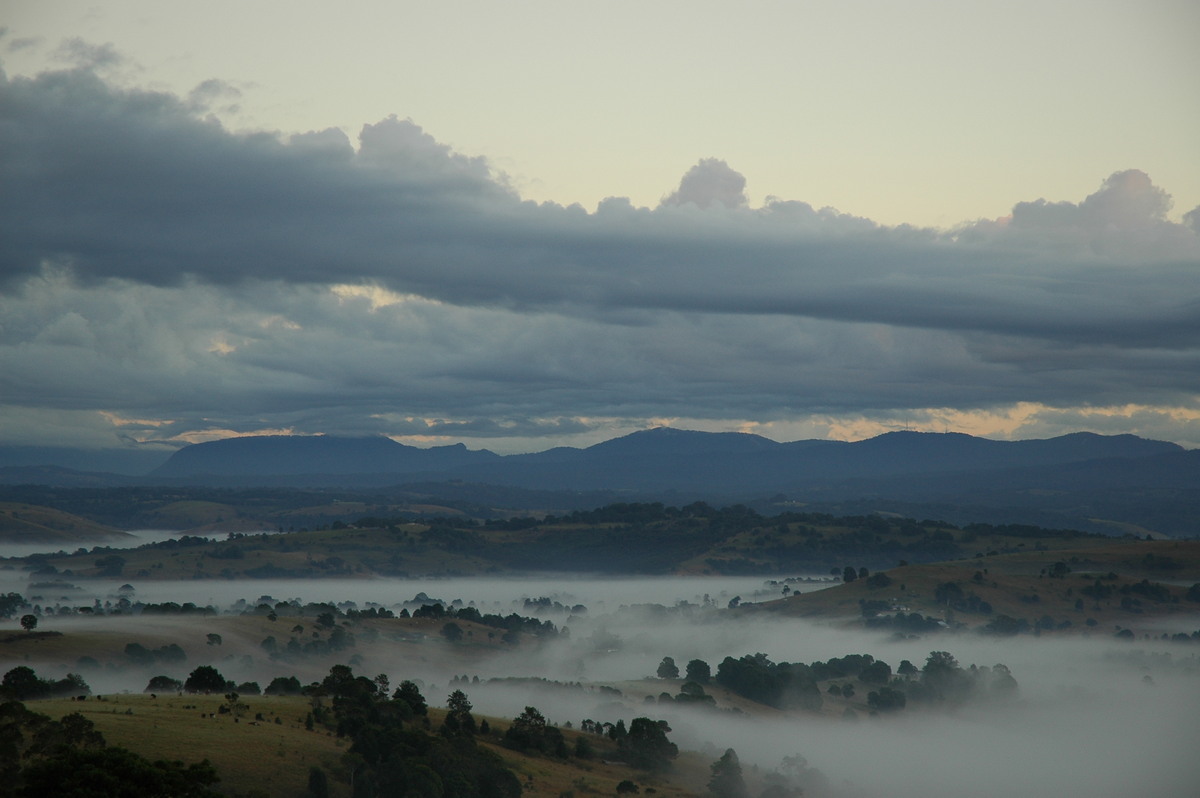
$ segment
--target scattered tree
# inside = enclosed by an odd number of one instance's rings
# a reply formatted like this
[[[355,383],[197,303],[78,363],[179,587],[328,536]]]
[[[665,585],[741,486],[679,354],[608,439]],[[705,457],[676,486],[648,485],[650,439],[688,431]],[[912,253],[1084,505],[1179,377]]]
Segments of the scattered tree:
[[[469,737],[476,735],[476,723],[471,713],[472,705],[463,691],[455,690],[448,696],[447,713],[443,723],[442,730],[443,734],[448,737],[463,736]]]
[[[646,770],[662,770],[668,768],[671,762],[678,754],[678,747],[668,739],[667,735],[671,730],[666,721],[640,717],[632,720],[627,733],[618,743],[627,762],[634,767]]]
[[[184,690],[189,693],[222,693],[227,689],[228,681],[212,666],[205,665],[195,668],[184,683]]]
[[[403,680],[392,696],[393,700],[399,701],[408,705],[413,715],[422,717],[427,715],[427,704],[417,685],[409,680]]]
[[[183,682],[165,675],[159,675],[151,678],[143,692],[148,693],[159,693],[180,692],[183,688]]]
[[[708,684],[711,678],[711,670],[708,663],[699,659],[693,659],[688,662],[686,666],[686,680],[702,684]]]
[[[268,685],[264,692],[267,695],[300,695],[303,686],[295,676],[288,677],[275,677]]]
[[[736,752],[730,747],[721,757],[710,766],[711,772],[711,777],[707,785],[710,792],[718,798],[747,798],[748,794],[747,788],[742,775],[742,770]]]

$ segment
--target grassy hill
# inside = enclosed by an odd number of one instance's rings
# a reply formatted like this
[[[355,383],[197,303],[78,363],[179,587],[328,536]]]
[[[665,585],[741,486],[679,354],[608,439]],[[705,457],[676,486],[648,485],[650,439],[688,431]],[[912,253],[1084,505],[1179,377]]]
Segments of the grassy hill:
[[[822,591],[801,594],[746,609],[750,612],[775,612],[802,617],[837,618],[863,624],[867,615],[890,617],[899,612],[929,615],[954,627],[983,630],[1002,616],[1024,623],[1023,630],[1042,633],[1089,630],[1110,635],[1115,629],[1145,629],[1154,618],[1200,614],[1200,599],[1189,586],[1200,582],[1200,541],[1102,541],[1083,546],[1030,551],[973,558],[967,560],[896,567]]]
[[[227,699],[217,695],[180,695],[113,694],[89,697],[85,700],[53,699],[26,702],[29,709],[57,718],[76,711],[93,722],[109,744],[122,746],[151,759],[209,760],[221,775],[220,790],[230,795],[307,796],[309,769],[317,766],[327,773],[332,798],[348,798],[351,794],[349,770],[347,766],[348,741],[319,726],[308,731],[304,720],[313,707],[311,698],[299,696],[241,696],[246,708],[239,717],[219,711]],[[666,773],[641,772],[614,760],[617,748],[604,738],[568,729],[561,730],[571,751],[579,736],[586,736],[595,751],[587,760],[574,756],[563,758],[517,752],[500,744],[511,719],[475,717],[488,722],[492,733],[477,738],[481,746],[495,752],[520,780],[523,795],[554,798],[568,793],[614,795],[618,784],[627,779],[666,798],[702,795],[709,762],[702,754],[683,751]],[[430,730],[439,727],[446,712],[430,709]]]
[[[0,543],[32,543],[65,544],[77,542],[104,541],[126,536],[122,531],[52,507],[14,502],[1,502],[0,507]]]
[[[460,516],[421,521],[359,514],[381,508],[345,502],[295,509],[306,518],[333,517],[351,505],[356,522],[331,521],[312,529],[276,534],[230,534],[228,541],[213,542],[192,536],[122,551],[100,563],[97,554],[39,557],[38,564],[77,579],[102,575],[141,579],[441,575],[553,571],[634,574],[757,575],[841,572],[845,564],[876,570],[893,567],[901,562],[918,563],[1112,544],[1113,538],[1067,530],[976,524],[959,527],[943,522],[874,515],[845,517],[791,512],[766,517],[746,507],[714,508],[702,503],[675,509],[658,504],[618,505],[562,516],[526,517],[481,522]],[[237,518],[238,509],[217,503],[186,501],[154,511],[193,521]]]

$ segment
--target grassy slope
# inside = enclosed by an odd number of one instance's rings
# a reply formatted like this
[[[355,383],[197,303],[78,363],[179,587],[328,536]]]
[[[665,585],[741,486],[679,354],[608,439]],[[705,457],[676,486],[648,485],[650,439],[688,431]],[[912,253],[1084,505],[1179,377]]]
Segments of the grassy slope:
[[[272,796],[306,795],[309,766],[316,765],[337,773],[339,759],[346,749],[343,742],[324,734],[305,731],[303,720],[309,709],[306,698],[254,696],[246,699],[250,712],[237,722],[228,714],[209,718],[225,700],[219,696],[162,696],[154,700],[145,695],[111,695],[78,702],[59,699],[27,703],[31,709],[56,718],[76,710],[92,720],[110,744],[124,746],[148,758],[191,762],[207,758],[217,767],[223,792],[261,790]],[[334,796],[349,796],[349,788],[336,782]],[[262,713],[265,722],[254,721],[256,713]]]
[[[72,514],[44,506],[19,503],[3,502],[0,506],[0,542],[15,543],[62,543],[103,541],[125,536],[123,532]]]
[[[773,611],[801,617],[860,619],[859,600],[889,600],[912,611],[944,619],[946,608],[935,601],[937,585],[955,581],[965,593],[973,592],[993,607],[992,616],[955,612],[952,619],[971,628],[980,627],[1000,613],[1034,622],[1046,614],[1059,623],[1070,619],[1072,631],[1087,629],[1086,619],[1095,618],[1097,630],[1111,632],[1115,626],[1137,630],[1148,622],[1163,617],[1197,615],[1200,605],[1184,600],[1185,585],[1200,582],[1200,541],[1150,541],[1098,540],[1079,548],[1025,552],[942,563],[904,566],[885,571],[893,583],[886,587],[872,587],[862,580],[753,607],[748,611]],[[1079,590],[1112,571],[1119,577],[1102,583],[1118,588],[1145,580],[1162,583],[1177,601],[1156,602],[1134,593],[1130,597],[1141,600],[1140,612],[1121,608],[1121,594],[1097,601],[1081,594]],[[1067,562],[1072,572],[1059,580],[1044,575],[1057,561]],[[1162,567],[1168,557],[1178,567]],[[1075,608],[1078,599],[1085,601],[1082,611]]]
[[[124,746],[151,759],[193,761],[208,758],[221,774],[220,790],[231,794],[260,790],[271,796],[306,795],[309,767],[316,765],[328,771],[332,795],[341,798],[351,794],[341,759],[349,745],[325,730],[305,731],[303,720],[310,709],[309,699],[302,697],[244,696],[241,701],[250,707],[237,722],[231,715],[216,714],[224,700],[221,696],[163,695],[120,694],[89,698],[82,702],[60,699],[28,702],[29,708],[55,718],[76,711],[91,719],[110,744]],[[498,753],[523,784],[525,795],[553,798],[565,793],[613,795],[618,783],[627,778],[668,798],[701,794],[708,764],[700,754],[684,752],[669,773],[650,775],[610,761],[614,750],[605,740],[590,734],[598,755],[588,760],[526,756],[501,746],[497,740],[508,721],[490,717],[494,735],[480,742]],[[441,723],[442,712],[431,709],[431,725],[435,728]],[[580,733],[563,729],[570,748]]]
[[[234,578],[249,574],[301,577],[396,575],[433,575],[572,570],[691,574],[726,573],[786,574],[829,570],[830,565],[885,567],[907,558],[915,562],[998,553],[1015,553],[1036,547],[1051,550],[1112,543],[1113,538],[1048,536],[1035,538],[910,526],[912,534],[894,529],[866,531],[832,523],[818,526],[783,525],[766,518],[760,526],[742,530],[713,530],[700,520],[693,525],[654,523],[638,526],[611,524],[549,524],[523,530],[489,528],[451,529],[410,522],[385,529],[328,529],[273,535],[254,534],[216,543],[122,551],[125,579],[177,579]],[[94,554],[49,557],[46,561],[70,577],[98,576]],[[222,505],[186,501],[189,506],[204,504],[193,520],[223,512]],[[943,538],[929,549],[926,534]]]

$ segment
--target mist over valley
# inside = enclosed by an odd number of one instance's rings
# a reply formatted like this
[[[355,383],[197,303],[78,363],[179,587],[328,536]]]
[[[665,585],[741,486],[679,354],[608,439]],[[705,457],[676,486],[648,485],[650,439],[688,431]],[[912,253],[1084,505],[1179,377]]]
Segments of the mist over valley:
[[[707,767],[733,748],[750,785],[780,784],[809,796],[1029,795],[1085,789],[1096,795],[1178,795],[1200,776],[1186,748],[1200,729],[1190,704],[1200,688],[1200,590],[1200,548],[1192,541],[1150,541],[1029,529],[929,527],[947,543],[986,550],[960,561],[723,576],[717,558],[667,546],[679,560],[652,576],[590,572],[452,573],[480,565],[473,547],[460,548],[455,534],[496,535],[635,535],[652,542],[683,522],[727,562],[750,562],[762,534],[841,540],[826,556],[876,562],[861,545],[868,529],[880,552],[893,537],[913,542],[912,519],[836,518],[625,504],[567,518],[471,525],[404,521],[377,530],[342,524],[302,533],[183,535],[167,530],[136,530],[122,546],[40,553],[0,566],[0,595],[21,595],[39,619],[34,630],[4,636],[5,671],[19,663],[50,682],[78,674],[93,692],[133,701],[158,676],[183,681],[203,665],[216,668],[252,710],[285,699],[255,696],[280,676],[316,686],[347,663],[357,675],[412,681],[437,708],[457,689],[499,730],[531,706],[564,732],[647,717],[666,722],[681,757],[670,771],[634,772],[634,783],[705,794]],[[294,540],[311,566],[339,554],[339,566],[292,578],[218,576],[211,566],[255,560]],[[428,555],[406,543],[423,530],[446,574],[399,577],[362,567],[391,545],[418,559]],[[944,651],[957,688],[924,687]],[[181,574],[153,563],[190,557]],[[707,563],[706,572],[687,573],[687,562]]]

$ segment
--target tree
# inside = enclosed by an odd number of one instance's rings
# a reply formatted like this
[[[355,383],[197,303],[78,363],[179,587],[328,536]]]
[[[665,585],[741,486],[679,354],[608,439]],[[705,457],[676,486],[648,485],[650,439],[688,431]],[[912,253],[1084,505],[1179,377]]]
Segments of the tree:
[[[640,717],[632,720],[625,736],[619,740],[619,745],[627,762],[634,767],[646,770],[659,770],[666,769],[678,754],[678,747],[667,738],[667,733],[672,731],[666,721]]]
[[[7,618],[11,617],[14,612],[27,604],[21,593],[9,592],[5,594],[0,594],[0,617]]]
[[[46,683],[38,677],[35,671],[27,666],[18,666],[5,673],[0,684],[0,696],[19,701],[34,698],[39,698],[45,695]]]
[[[25,631],[29,632],[36,628],[38,624],[38,618],[32,614],[24,614],[20,620],[20,624]]]
[[[464,635],[463,630],[456,623],[448,622],[441,628],[441,635],[450,642],[454,643],[460,641]]]
[[[427,716],[427,704],[417,685],[409,680],[403,680],[393,695],[392,699],[408,704],[414,716]]]
[[[663,658],[657,669],[657,677],[663,679],[678,679],[680,671],[672,657],[667,656]]]
[[[189,676],[184,684],[185,691],[189,693],[223,693],[227,687],[227,680],[214,667],[206,665],[197,667]]]
[[[707,786],[710,792],[719,798],[745,798],[748,794],[736,752],[731,748],[725,751],[721,758],[713,763],[710,767],[712,774]]]
[[[890,586],[892,582],[891,578],[885,573],[881,572],[877,572],[870,575],[867,579],[868,586],[874,588],[882,588]]]
[[[220,634],[213,633],[209,633],[206,635],[207,645],[211,646],[218,645],[222,645],[223,641]]]
[[[275,677],[268,685],[264,692],[267,695],[300,695],[302,687],[298,679],[294,676],[287,677]]]
[[[674,700],[682,703],[697,702],[714,704],[716,699],[706,694],[703,686],[696,682],[688,681],[681,686],[679,695]]]
[[[455,690],[448,696],[447,713],[443,723],[442,730],[443,734],[449,737],[460,736],[473,736],[476,732],[476,723],[471,713],[472,705],[463,691]]]
[[[688,662],[686,666],[686,679],[701,684],[708,684],[711,678],[711,669],[708,663],[699,659],[693,659]]]
[[[903,692],[889,687],[883,687],[878,691],[871,691],[868,695],[868,706],[877,711],[885,712],[903,709],[906,704],[906,697]]]
[[[531,749],[543,751],[547,750],[548,734],[549,728],[543,715],[534,707],[526,706],[523,712],[514,719],[504,736],[505,744],[517,750],[526,751]]]
[[[845,566],[843,573],[843,583],[849,583],[855,581],[857,578],[857,572],[852,566]]]
[[[621,795],[632,794],[639,794],[640,790],[637,784],[626,778],[617,784],[616,789],[617,794]]]
[[[876,660],[861,671],[858,678],[864,683],[885,684],[891,679],[891,669],[889,665],[881,660]]]
[[[155,693],[180,692],[183,688],[183,684],[180,680],[164,675],[151,677],[147,686],[143,692],[148,693]]]
[[[231,713],[235,718],[240,718],[249,709],[248,705],[240,701],[240,695],[236,692],[230,692],[225,695],[226,702],[219,711]]]

